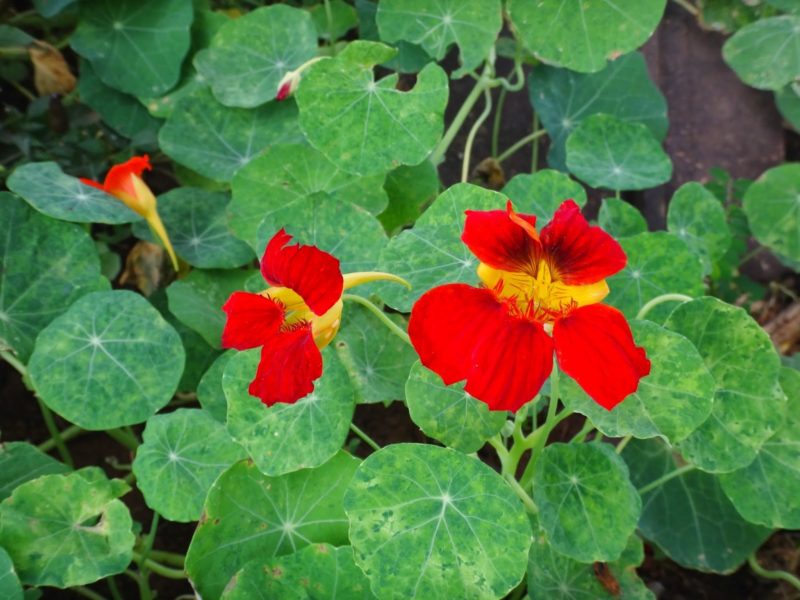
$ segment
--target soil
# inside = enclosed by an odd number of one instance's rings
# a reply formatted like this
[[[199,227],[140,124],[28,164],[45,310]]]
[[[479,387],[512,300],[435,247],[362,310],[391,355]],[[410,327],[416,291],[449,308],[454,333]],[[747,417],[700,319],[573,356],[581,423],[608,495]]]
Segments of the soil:
[[[719,51],[726,36],[702,30],[686,12],[670,2],[665,19],[644,50],[652,76],[668,100],[671,129],[665,144],[676,168],[671,182],[648,192],[623,195],[642,210],[652,229],[663,229],[668,199],[679,185],[690,180],[706,181],[710,167],[724,167],[735,177],[754,178],[769,167],[800,157],[800,136],[785,128],[775,109],[771,95],[744,86],[723,62]],[[789,585],[757,578],[747,566],[728,576],[705,574],[683,568],[647,547],[647,558],[638,573],[661,600],[798,600],[800,596]],[[3,441],[22,440],[37,444],[49,438],[35,400],[12,368],[0,360],[0,419]],[[359,405],[354,422],[382,445],[400,442],[430,442],[412,422],[403,404],[395,403],[386,408],[382,405]],[[128,472],[112,465],[131,463],[131,454],[103,433],[85,433],[68,444],[77,466],[99,465],[112,477],[124,477]],[[507,95],[498,147],[505,149],[531,130],[533,119],[527,89]],[[800,574],[800,532],[776,532],[759,551],[758,557],[763,567],[786,569]],[[192,524],[178,524],[162,520],[155,543],[155,549],[185,553],[194,528]],[[459,182],[466,130],[455,139],[451,152],[439,168],[444,187]],[[187,582],[152,576],[150,581],[159,598],[173,598],[193,592]],[[532,152],[530,144],[503,163],[503,178],[530,171]],[[472,168],[490,155],[492,117],[478,131],[472,156]],[[123,497],[134,518],[146,530],[153,515],[137,490]],[[453,82],[447,118],[451,120],[474,83],[467,77]],[[767,257],[755,265],[756,274],[763,282],[785,277],[785,269]],[[557,440],[567,440],[580,429],[582,417],[574,416],[562,423],[553,434]],[[122,575],[114,578],[124,598],[138,598],[138,591],[132,580]],[[81,598],[74,592],[46,588],[43,599]],[[587,214],[593,215],[606,193],[591,189]],[[478,454],[489,464],[498,467],[493,452],[482,451]],[[366,456],[370,449],[351,439],[356,455]],[[106,597],[110,594],[105,582],[88,586]],[[545,167],[546,141],[540,145],[539,168]],[[484,107],[479,101],[467,122],[473,122]],[[510,71],[510,62],[499,59],[499,73]],[[455,67],[455,57],[451,54],[446,62]],[[61,429],[68,424],[59,419]]]

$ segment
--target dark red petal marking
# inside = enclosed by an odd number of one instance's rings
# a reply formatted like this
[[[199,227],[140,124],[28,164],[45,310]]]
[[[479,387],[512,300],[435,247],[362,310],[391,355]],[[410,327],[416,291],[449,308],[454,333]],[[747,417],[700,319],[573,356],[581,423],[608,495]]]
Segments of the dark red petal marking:
[[[552,369],[552,342],[539,324],[511,316],[505,303],[499,302],[490,290],[477,288],[464,284],[450,284],[435,288],[422,296],[413,307],[409,324],[409,336],[424,365],[438,374],[447,385],[467,379],[466,391],[487,404],[493,410],[515,410],[533,398]]]
[[[123,163],[115,165],[111,168],[106,176],[103,187],[107,192],[122,191],[130,195],[135,197],[136,193],[131,181],[131,174],[140,177],[143,171],[152,169],[148,155],[135,156]]]
[[[620,245],[607,233],[597,226],[590,226],[581,213],[580,208],[571,200],[567,200],[559,207],[551,221],[542,229],[540,237],[544,250],[556,272],[558,279],[569,285],[578,285],[595,283],[623,269],[627,260],[626,256]]]
[[[288,287],[298,294],[316,315],[321,316],[339,300],[343,291],[343,280],[338,259],[314,246],[298,245],[286,246],[293,237],[281,229],[267,244],[261,263],[261,271],[264,278],[270,285]]]
[[[467,379],[466,391],[487,404],[491,410],[505,410],[516,411],[535,396],[552,370],[553,352],[553,343],[540,324],[513,316],[504,312],[493,315],[492,333],[482,339],[472,355],[472,367]]]
[[[461,239],[480,261],[496,269],[514,271],[534,263],[536,254],[540,246],[535,236],[535,216],[513,214],[509,202],[507,210],[477,211],[467,210],[464,230]]]
[[[599,404],[609,411],[637,389],[640,379],[650,373],[650,364],[644,349],[635,345],[628,322],[620,311],[607,305],[593,304],[576,309],[568,317],[555,321],[553,335],[558,363],[561,369],[572,378]]]
[[[244,292],[233,292],[221,309],[227,313],[227,318],[222,335],[222,347],[244,350],[264,345],[281,326],[284,320],[284,307],[272,299],[256,294]]]
[[[92,180],[85,178],[79,178],[82,183],[101,190],[104,190],[104,186],[101,184]]]
[[[267,341],[261,352],[261,360],[255,378],[249,386],[250,394],[261,399],[266,404],[270,406],[278,402],[293,403],[311,393],[314,388],[314,381],[322,375],[323,366],[321,353],[314,342],[310,322],[284,331],[280,331]]]

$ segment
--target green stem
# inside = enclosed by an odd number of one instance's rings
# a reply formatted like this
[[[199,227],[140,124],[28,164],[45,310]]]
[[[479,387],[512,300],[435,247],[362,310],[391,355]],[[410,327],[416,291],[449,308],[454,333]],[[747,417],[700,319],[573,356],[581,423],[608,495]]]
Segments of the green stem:
[[[69,467],[74,469],[74,464],[73,460],[56,424],[52,411],[48,408],[38,396],[36,396],[44,421],[54,445],[57,449],[62,459]]]
[[[66,442],[86,432],[84,429],[76,425],[72,425],[60,432],[61,439]],[[54,439],[50,439],[37,446],[39,450],[46,453],[53,449],[56,445]]]
[[[617,190],[614,190],[615,196],[614,196],[616,200],[621,200],[621,192],[618,188]]]
[[[759,254],[766,250],[766,246],[759,246],[747,253],[739,260],[739,266],[744,264]]]
[[[330,4],[330,0],[324,0],[324,9],[326,14],[326,18],[329,38],[328,40],[329,44],[333,47],[334,46],[333,27],[333,17]]]
[[[539,511],[532,499],[516,479],[514,474],[519,458],[515,458],[512,454],[506,447],[501,437],[497,434],[486,441],[495,449],[501,464],[501,474],[521,500],[528,511],[534,514]],[[514,444],[512,451],[517,447],[522,444]]]
[[[104,432],[119,443],[132,451],[136,451],[139,445],[139,443],[133,435],[122,429],[109,429]]]
[[[634,437],[631,435],[627,435],[619,442],[615,449],[617,454],[620,455],[628,444]]]
[[[496,158],[497,161],[501,163],[529,143],[542,137],[546,134],[546,131],[540,129],[522,138],[498,156]]]
[[[187,575],[183,570],[179,570],[168,567],[148,558],[144,558],[142,555],[135,551],[133,553],[133,559],[148,570],[163,577],[175,579],[186,579]]]
[[[499,148],[498,148],[500,128],[502,120],[502,115],[505,102],[508,91],[506,87],[502,87],[499,93],[493,124],[491,144],[491,155],[493,156],[497,155]]]
[[[523,503],[527,511],[532,514],[538,513],[538,509],[534,501],[517,480],[512,476],[506,476],[505,479]]]
[[[532,148],[532,156],[531,173],[536,173],[538,169],[539,157],[539,144],[538,139],[534,141]],[[533,129],[532,134],[538,133],[541,128],[540,120],[537,112],[534,116]]]
[[[464,155],[462,163],[461,182],[467,182],[469,175],[469,167],[474,139],[480,127],[490,115],[492,107],[491,91],[487,88],[484,92],[485,104],[485,108],[473,125],[468,134],[467,139],[465,144]]]
[[[435,166],[440,162],[463,124],[467,118],[471,110],[482,94],[484,90],[492,86],[493,81],[489,76],[491,68],[488,64],[467,97],[445,133],[441,141],[431,155],[430,159]]]
[[[123,598],[119,591],[115,581],[114,577],[108,577],[106,580],[113,600],[123,600]]]
[[[36,96],[26,88],[22,85],[14,80],[8,79],[7,81],[19,92],[24,96],[31,102],[36,101]]]
[[[687,464],[668,473],[637,490],[641,497],[648,492],[664,484],[672,479],[680,476],[687,472],[694,470],[696,467],[691,464]]]
[[[642,306],[636,316],[636,319],[644,319],[647,314],[656,306],[663,303],[672,301],[677,302],[688,302],[693,300],[693,298],[683,294],[670,293],[666,294],[663,294],[652,299]]]
[[[352,431],[368,445],[374,450],[377,451],[381,449],[380,445],[379,445],[365,432],[351,422],[350,427],[351,431]]]
[[[362,305],[372,312],[391,332],[411,346],[411,341],[406,331],[401,328],[393,321],[389,317],[385,312],[368,300],[360,296],[348,294],[343,294],[342,299],[345,301],[352,301]]]
[[[699,19],[700,13],[698,8],[690,3],[688,0],[672,0],[677,4],[683,8],[695,17]]]
[[[90,589],[83,586],[77,586],[77,587],[70,588],[77,594],[91,600],[106,600],[106,598],[100,594]]]
[[[752,570],[759,576],[768,579],[780,580],[788,583],[800,591],[800,579],[793,575],[787,572],[778,570],[767,570],[759,564],[754,553],[748,557],[748,563]]]
[[[5,350],[0,350],[0,357],[7,362],[25,378],[27,374],[27,369],[25,365],[14,355],[10,352]]]
[[[150,552],[150,557],[155,560],[172,565],[173,566],[183,568],[185,563],[185,556],[181,554],[165,551],[152,549]]]
[[[582,443],[585,439],[589,433],[595,429],[595,427],[591,421],[587,418],[582,428],[570,441],[570,443]]]

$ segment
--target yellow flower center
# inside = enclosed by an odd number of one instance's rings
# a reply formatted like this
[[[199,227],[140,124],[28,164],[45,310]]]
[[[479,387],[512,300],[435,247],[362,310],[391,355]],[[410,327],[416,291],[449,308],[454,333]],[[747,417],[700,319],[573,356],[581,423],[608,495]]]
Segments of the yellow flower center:
[[[283,304],[285,311],[285,318],[284,327],[288,328],[301,323],[310,323],[315,343],[320,350],[327,346],[333,339],[337,333],[341,322],[343,303],[340,298],[327,312],[320,316],[316,315],[307,305],[299,295],[289,288],[283,287],[270,287],[261,294]]]
[[[605,279],[589,285],[568,285],[559,280],[558,275],[545,260],[539,260],[531,271],[506,271],[493,268],[483,263],[478,266],[477,275],[486,287],[493,290],[500,299],[509,300],[520,316],[546,324],[563,317],[576,308],[602,301],[609,292]]]

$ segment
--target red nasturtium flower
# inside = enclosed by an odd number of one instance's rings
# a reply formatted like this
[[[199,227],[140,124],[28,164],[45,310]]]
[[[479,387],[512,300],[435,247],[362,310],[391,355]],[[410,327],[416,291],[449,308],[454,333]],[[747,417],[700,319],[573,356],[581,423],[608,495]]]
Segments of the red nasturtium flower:
[[[598,303],[609,293],[605,278],[624,268],[627,259],[620,245],[599,227],[589,225],[574,202],[568,199],[559,207],[550,223],[537,232],[535,216],[514,213],[509,200],[507,210],[468,211],[462,240],[481,262],[477,271],[483,287],[460,284],[441,285],[424,294],[413,307],[409,327],[409,335],[424,365],[439,374],[447,385],[466,379],[466,391],[495,410],[517,410],[536,395],[552,369],[554,349],[561,370],[573,378],[593,399],[609,411],[637,388],[640,379],[650,372],[650,364],[643,349],[635,345],[627,320],[617,309]]]
[[[151,228],[164,245],[169,255],[174,268],[178,271],[178,261],[166,231],[158,213],[156,198],[141,177],[143,171],[152,169],[148,155],[134,157],[123,163],[113,166],[107,174],[102,184],[82,177],[81,182],[101,190],[115,197],[121,201],[133,211],[145,218]]]
[[[345,290],[370,281],[390,280],[409,285],[397,276],[378,272],[341,273],[339,260],[311,245],[287,245],[293,238],[282,229],[268,243],[261,261],[261,273],[271,287],[261,293],[234,292],[223,306],[227,319],[222,336],[223,347],[241,350],[262,347],[260,363],[255,377],[249,387],[250,394],[259,398],[269,406],[277,402],[292,403],[313,391],[314,381],[322,375],[323,364],[320,350],[329,344],[338,332],[343,308],[342,295]]]

